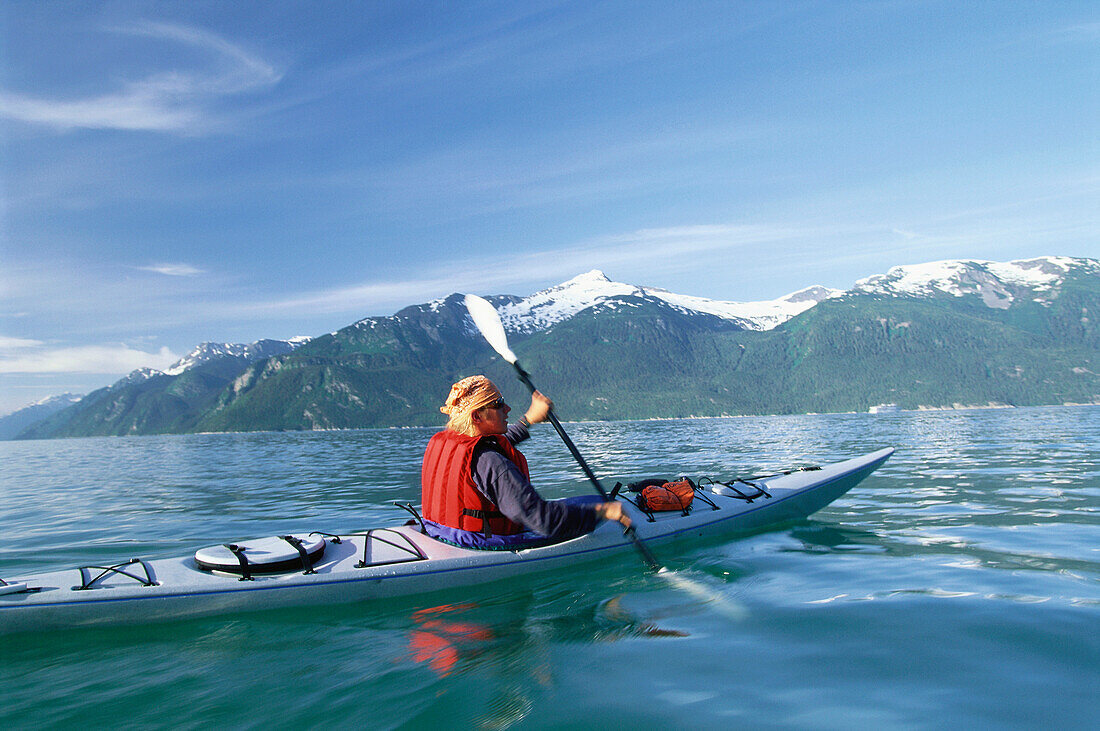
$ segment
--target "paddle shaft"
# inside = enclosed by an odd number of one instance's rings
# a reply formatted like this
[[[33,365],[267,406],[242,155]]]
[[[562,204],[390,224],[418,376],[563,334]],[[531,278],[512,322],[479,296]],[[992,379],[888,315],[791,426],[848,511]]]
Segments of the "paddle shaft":
[[[548,418],[578,464],[594,487],[605,501],[611,501],[610,497],[577,448],[566,432],[554,413],[552,409],[548,412]],[[625,535],[628,536],[648,567],[654,571],[659,571],[661,566],[640,537],[636,535],[635,529],[631,526],[625,530]],[[519,378],[529,389],[534,394],[537,389],[530,379],[529,375],[518,363],[513,363]]]

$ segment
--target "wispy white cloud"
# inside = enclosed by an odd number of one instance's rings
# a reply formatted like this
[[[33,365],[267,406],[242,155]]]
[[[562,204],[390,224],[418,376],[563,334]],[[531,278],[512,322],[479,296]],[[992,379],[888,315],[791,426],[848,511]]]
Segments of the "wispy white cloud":
[[[1065,27],[1048,34],[1048,37],[1057,42],[1078,42],[1093,43],[1100,42],[1100,22],[1087,23],[1077,24]]]
[[[8,91],[0,91],[0,117],[62,130],[82,129],[101,129],[197,132],[205,116],[207,103],[219,97],[268,87],[280,81],[281,74],[274,66],[219,36],[201,29],[160,23],[139,23],[113,29],[117,32],[159,38],[189,45],[205,53],[210,61],[207,68],[195,70],[175,70],[155,72],[142,79],[125,83],[120,90],[79,99],[63,99],[39,97]]]
[[[138,269],[170,276],[179,276],[183,277],[203,274],[204,270],[198,268],[186,263],[158,263],[147,266],[137,267]]]
[[[41,341],[30,339],[9,337],[0,335],[0,358],[2,355],[3,351],[21,350],[43,346],[45,343]]]
[[[49,373],[124,374],[139,368],[146,367],[162,370],[178,360],[178,356],[165,347],[154,353],[131,348],[123,343],[51,348],[37,341],[22,341],[35,344],[20,346],[11,353],[0,351],[0,373],[40,374]],[[17,340],[9,338],[0,338],[0,346],[5,346],[5,340]]]
[[[273,85],[281,79],[282,74],[276,67],[254,54],[214,33],[194,27],[151,22],[129,24],[118,28],[119,32],[177,41],[197,48],[222,59],[223,63],[217,66],[214,73],[206,75],[172,75],[157,77],[166,91],[201,92],[213,94],[232,94]]]
[[[191,127],[198,115],[197,110],[184,108],[176,102],[142,84],[135,84],[120,93],[105,95],[99,97],[72,101],[41,99],[5,92],[0,93],[0,116],[23,122],[44,125],[64,130],[75,128],[166,131]]]

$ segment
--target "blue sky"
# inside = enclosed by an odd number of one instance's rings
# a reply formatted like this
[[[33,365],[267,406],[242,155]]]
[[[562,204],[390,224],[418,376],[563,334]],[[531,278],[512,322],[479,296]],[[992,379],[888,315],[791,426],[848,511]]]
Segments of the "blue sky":
[[[62,391],[88,392],[140,366],[164,367],[203,340],[235,342],[318,334],[456,291],[526,294],[598,267],[614,279],[737,302],[770,299],[815,283],[840,288],[895,265],[953,258],[1008,260],[1045,255],[1100,256],[1100,6],[1093,2],[448,2],[11,2],[0,4],[0,413]]]

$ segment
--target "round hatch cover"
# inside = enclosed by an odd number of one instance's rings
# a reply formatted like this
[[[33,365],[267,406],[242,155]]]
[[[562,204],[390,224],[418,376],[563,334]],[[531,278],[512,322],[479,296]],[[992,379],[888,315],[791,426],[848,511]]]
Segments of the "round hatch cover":
[[[293,535],[288,537],[275,536],[203,548],[196,552],[195,559],[201,569],[237,574],[285,572],[309,568],[322,557],[326,544],[324,538],[319,536]],[[308,558],[309,566],[303,566],[302,555],[294,541],[299,541]],[[243,555],[247,568],[243,564],[238,554]],[[237,548],[236,553],[230,546]]]

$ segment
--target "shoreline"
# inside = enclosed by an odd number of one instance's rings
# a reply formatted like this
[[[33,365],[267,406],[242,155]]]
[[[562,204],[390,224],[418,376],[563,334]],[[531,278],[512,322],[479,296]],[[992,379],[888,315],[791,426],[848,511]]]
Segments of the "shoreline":
[[[564,424],[644,423],[651,422],[717,420],[802,417],[809,416],[840,416],[863,415],[879,417],[888,417],[893,415],[964,411],[984,411],[1026,409],[1100,407],[1100,401],[1094,402],[1032,405],[1020,406],[1001,404],[934,406],[921,405],[914,409],[899,409],[877,413],[865,411],[812,412],[781,414],[742,414],[696,415],[669,417],[652,417],[641,419],[592,419],[560,420]],[[107,439],[146,438],[175,436],[182,437],[229,435],[296,434],[310,434],[338,432],[415,430],[440,430],[442,425],[396,425],[388,426],[311,429],[292,430],[216,431],[146,434],[69,436],[41,439],[0,439],[0,443],[20,443],[102,438]]]

